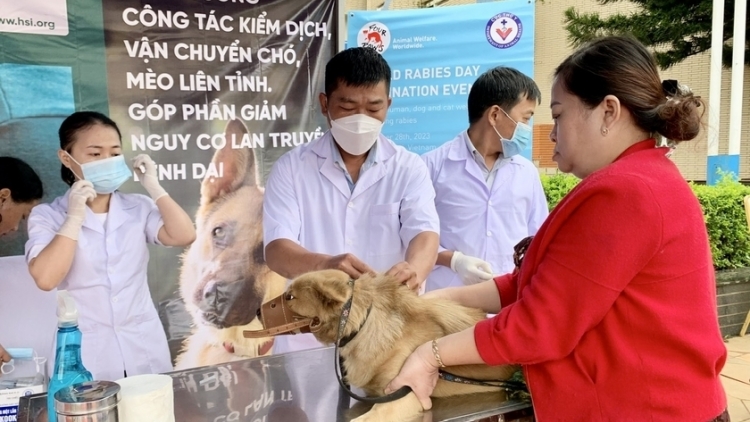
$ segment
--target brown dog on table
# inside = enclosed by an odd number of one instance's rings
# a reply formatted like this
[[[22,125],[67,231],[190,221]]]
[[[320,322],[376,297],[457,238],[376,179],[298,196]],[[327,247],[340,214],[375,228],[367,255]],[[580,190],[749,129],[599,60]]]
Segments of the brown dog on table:
[[[320,343],[335,344],[339,338],[348,339],[339,349],[348,383],[364,390],[367,395],[373,397],[383,396],[385,387],[398,373],[408,356],[421,344],[470,327],[487,316],[482,310],[464,307],[444,299],[421,298],[386,275],[365,275],[353,282],[346,273],[336,270],[323,270],[303,274],[294,280],[283,295],[283,303],[294,316],[286,320],[311,321],[311,330]],[[423,411],[420,403],[412,391],[403,397],[389,402],[376,404],[365,414],[357,418],[355,422],[376,421],[383,422],[408,420]],[[449,373],[474,380],[497,381],[509,379],[519,367],[511,366],[466,365],[446,368]],[[499,400],[504,399],[504,391],[497,387],[450,382],[439,379],[433,394],[435,398],[486,392],[498,392]],[[351,297],[352,303],[343,331],[339,334],[339,324],[343,309]],[[272,325],[264,316],[264,325]]]

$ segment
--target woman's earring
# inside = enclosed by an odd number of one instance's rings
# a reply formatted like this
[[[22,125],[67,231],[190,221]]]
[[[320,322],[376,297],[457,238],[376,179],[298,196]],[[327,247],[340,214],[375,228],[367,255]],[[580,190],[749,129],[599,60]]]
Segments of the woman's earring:
[[[602,135],[606,136],[607,135],[609,131],[608,128],[605,127],[601,129],[601,131]]]

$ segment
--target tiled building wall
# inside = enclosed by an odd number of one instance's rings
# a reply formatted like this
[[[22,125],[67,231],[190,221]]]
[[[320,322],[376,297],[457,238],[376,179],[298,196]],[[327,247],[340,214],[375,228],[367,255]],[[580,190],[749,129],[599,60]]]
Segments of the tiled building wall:
[[[548,124],[535,122],[533,126],[533,142],[532,159],[540,169],[556,168],[556,163],[552,159],[554,144],[548,140],[552,128],[552,124]],[[535,118],[535,120],[539,120],[539,118]]]
[[[595,0],[546,0],[536,2],[535,63],[535,79],[539,85],[543,95],[542,103],[534,119],[534,151],[533,158],[544,172],[555,167],[551,159],[551,145],[548,136],[552,121],[548,109],[548,102],[554,68],[572,51],[563,25],[564,11],[571,6],[578,10],[605,11]],[[672,68],[662,71],[662,79],[676,79],[687,85],[698,95],[702,96],[707,102],[709,95],[709,54],[702,54],[688,59]],[[704,132],[698,139],[682,144],[672,156],[685,177],[692,180],[706,180],[706,166],[707,141]],[[745,69],[743,120],[740,171],[741,178],[750,178],[750,105],[750,70]],[[722,104],[720,112],[720,153],[725,154],[728,148],[729,113],[731,85],[731,71],[724,68],[722,84]],[[384,0],[346,0],[346,10],[372,10],[382,7]],[[617,2],[607,5],[604,15],[611,13],[632,13],[637,9],[629,2]],[[391,0],[390,9],[415,8],[420,0]],[[444,6],[475,3],[475,0],[448,0],[440,4]]]

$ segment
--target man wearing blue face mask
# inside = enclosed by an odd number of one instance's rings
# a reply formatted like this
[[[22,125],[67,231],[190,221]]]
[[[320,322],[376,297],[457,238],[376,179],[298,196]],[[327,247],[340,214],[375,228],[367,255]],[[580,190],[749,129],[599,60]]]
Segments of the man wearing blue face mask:
[[[271,269],[289,279],[309,271],[329,268],[340,269],[355,278],[372,271],[388,273],[413,290],[420,291],[436,260],[439,225],[434,203],[434,191],[425,165],[418,156],[395,144],[380,133],[391,101],[389,94],[391,71],[386,61],[374,49],[357,47],[342,51],[328,62],[325,73],[325,92],[318,95],[322,113],[328,120],[332,128],[321,137],[287,152],[275,162],[266,184],[263,221],[266,260]],[[281,336],[276,339],[276,353],[323,346],[308,335]]]
[[[534,80],[515,69],[501,66],[489,70],[480,76],[472,86],[468,99],[469,128],[453,140],[422,156],[428,167],[436,194],[435,204],[440,218],[440,250],[436,266],[427,280],[427,291],[446,287],[472,284],[491,279],[493,275],[511,272],[514,267],[512,247],[525,237],[535,234],[548,214],[548,207],[538,171],[532,162],[519,154],[531,144],[532,132],[528,124],[542,96]]]
[[[133,160],[133,170],[149,196],[123,193],[117,190],[123,183],[132,178],[133,173],[123,157],[120,132],[115,122],[100,113],[87,111],[74,113],[66,118],[59,129],[61,172],[62,180],[71,186],[69,192],[48,204],[38,205],[31,213],[28,223],[29,239],[26,244],[26,257],[31,275],[39,288],[46,291],[59,287],[67,290],[76,302],[82,336],[81,352],[84,365],[97,380],[117,380],[125,376],[172,371],[172,366],[166,336],[150,295],[147,279],[148,243],[169,246],[187,246],[195,239],[195,230],[191,219],[160,185],[155,162],[143,153]]]

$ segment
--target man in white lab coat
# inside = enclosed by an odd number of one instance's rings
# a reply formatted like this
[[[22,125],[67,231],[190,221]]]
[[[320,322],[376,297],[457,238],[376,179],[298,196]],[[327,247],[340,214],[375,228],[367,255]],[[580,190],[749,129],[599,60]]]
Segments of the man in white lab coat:
[[[538,171],[534,164],[519,154],[531,141],[532,133],[528,123],[541,99],[539,88],[533,80],[515,69],[501,66],[489,70],[480,76],[472,86],[468,99],[469,128],[451,141],[422,156],[428,167],[436,194],[435,201],[440,220],[440,250],[436,266],[427,279],[427,291],[453,286],[476,283],[513,270],[513,246],[526,237],[535,234],[548,214],[548,207]]]
[[[274,164],[266,184],[263,220],[266,262],[271,269],[289,279],[309,271],[332,268],[343,270],[354,278],[371,271],[389,273],[415,291],[422,290],[427,276],[435,265],[438,245],[439,224],[434,202],[435,194],[425,163],[416,155],[379,134],[391,102],[389,95],[391,71],[386,61],[372,48],[346,49],[332,58],[326,66],[325,92],[319,95],[320,107],[332,127],[323,136],[286,153]],[[322,346],[310,335],[278,336],[274,353],[308,349]]]

